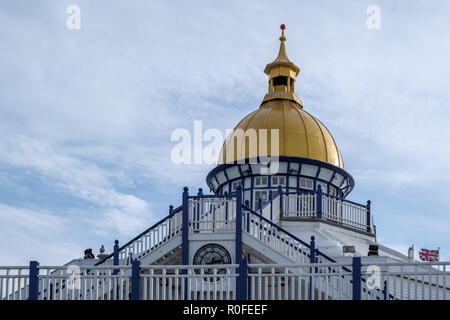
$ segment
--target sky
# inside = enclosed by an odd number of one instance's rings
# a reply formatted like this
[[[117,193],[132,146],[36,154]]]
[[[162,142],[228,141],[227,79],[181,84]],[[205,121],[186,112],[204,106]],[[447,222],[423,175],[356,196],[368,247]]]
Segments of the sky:
[[[22,265],[36,259],[42,265],[61,264],[83,256],[84,248],[93,248],[95,254],[103,243],[110,253],[115,239],[124,243],[166,215],[169,205],[180,206],[182,188],[187,185],[193,194],[201,187],[208,192],[204,178],[214,164],[174,164],[171,160],[171,133],[180,128],[193,131],[194,121],[201,120],[204,128],[231,129],[246,115],[258,108],[267,89],[267,78],[262,70],[277,56],[281,22],[286,25],[288,57],[301,68],[296,84],[296,93],[302,100],[305,109],[323,122],[333,135],[341,151],[346,169],[355,179],[355,188],[348,198],[361,204],[371,199],[378,241],[405,254],[412,243],[416,248],[441,249],[441,260],[450,260],[449,144],[450,138],[450,63],[450,3],[443,1],[237,1],[208,1],[0,0],[0,246],[0,265]],[[369,29],[366,22],[370,15],[366,11],[371,4],[380,7],[380,29]],[[80,9],[80,29],[69,29],[67,7],[77,5]]]

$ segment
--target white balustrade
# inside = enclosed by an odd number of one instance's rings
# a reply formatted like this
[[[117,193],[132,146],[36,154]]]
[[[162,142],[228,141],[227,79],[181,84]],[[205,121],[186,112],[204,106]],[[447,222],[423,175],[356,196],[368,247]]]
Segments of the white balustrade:
[[[119,253],[119,264],[126,264],[130,262],[130,257],[134,259],[151,252],[181,232],[182,224],[182,212],[178,212],[171,217],[166,219],[122,249]]]
[[[4,267],[0,267],[0,300],[28,300],[28,289],[27,289],[29,282],[29,267],[25,266],[8,266]]]
[[[236,198],[229,199],[221,197],[213,198],[208,197],[204,198],[193,198],[189,199],[189,228],[191,232],[229,232],[235,229],[236,209]]]
[[[344,200],[325,195],[322,195],[322,217],[327,220],[328,220],[347,226],[367,231],[367,207],[360,205]]]
[[[362,275],[366,280],[363,286],[362,299],[386,299],[413,300],[446,300],[450,299],[450,262],[415,262],[413,263],[388,263],[376,265],[380,272],[373,273],[373,265],[363,264]],[[376,291],[378,294],[371,295],[369,294]],[[381,291],[386,290],[386,296]],[[371,266],[371,269],[366,269]]]
[[[142,296],[142,300],[183,300],[186,291],[188,300],[228,300],[235,299],[235,286],[237,274],[236,269],[239,265],[194,265],[184,266],[177,265],[173,266],[142,266],[141,280]]]
[[[291,194],[283,195],[283,217],[316,217],[317,213],[317,195],[314,193],[301,193],[299,194]]]
[[[352,298],[352,285],[351,283],[352,273],[345,270],[343,267],[351,265],[345,264],[328,263],[330,264],[297,264],[288,265],[268,264],[249,264],[249,286],[248,291],[250,300],[322,300],[337,299],[344,300]]]

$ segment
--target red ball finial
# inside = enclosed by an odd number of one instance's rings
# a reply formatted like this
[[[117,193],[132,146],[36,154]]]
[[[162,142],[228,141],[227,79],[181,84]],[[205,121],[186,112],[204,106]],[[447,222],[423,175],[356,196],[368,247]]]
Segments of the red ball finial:
[[[285,30],[285,24],[281,24],[280,28],[281,30]]]

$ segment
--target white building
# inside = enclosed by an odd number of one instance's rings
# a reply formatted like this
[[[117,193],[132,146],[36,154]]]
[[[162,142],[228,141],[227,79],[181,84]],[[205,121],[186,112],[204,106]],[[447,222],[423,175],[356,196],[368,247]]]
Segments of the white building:
[[[9,299],[236,299],[445,299],[450,297],[448,263],[419,263],[405,255],[377,242],[370,201],[359,204],[346,199],[354,187],[354,179],[344,168],[343,158],[335,141],[325,125],[305,110],[301,101],[295,94],[295,82],[300,70],[287,56],[283,25],[279,54],[263,71],[269,76],[268,90],[259,108],[242,119],[224,143],[217,165],[207,176],[206,181],[213,194],[204,196],[202,189],[193,195],[185,188],[183,194],[183,203],[177,208],[172,208],[169,215],[124,245],[115,244],[114,253],[100,259],[75,260],[62,267],[40,267],[35,261],[25,267],[0,267],[0,298]]]

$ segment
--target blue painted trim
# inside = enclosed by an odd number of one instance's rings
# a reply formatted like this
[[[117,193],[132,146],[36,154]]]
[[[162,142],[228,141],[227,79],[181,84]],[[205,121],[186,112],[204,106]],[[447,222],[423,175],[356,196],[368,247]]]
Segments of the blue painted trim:
[[[348,172],[341,168],[325,162],[318,160],[306,158],[296,157],[287,157],[283,156],[278,158],[280,162],[290,162],[299,163],[299,171],[298,176],[301,176],[301,164],[309,164],[329,169],[342,175],[344,178],[341,184],[342,185],[346,179],[348,182],[348,186],[344,189],[345,190],[344,196],[348,195],[354,187],[354,180],[352,176]],[[216,189],[212,186],[211,179],[215,178],[215,174],[222,170],[238,165],[242,165],[242,163],[233,162],[235,163],[228,163],[219,165],[212,169],[208,174],[206,178],[206,182],[210,189],[216,193],[222,188],[223,184],[222,184],[218,183],[218,188]],[[255,160],[255,158],[248,158],[244,160],[244,164],[248,164],[251,171],[251,166],[250,162]],[[333,186],[337,187],[342,192],[342,188],[333,184]],[[326,183],[332,183],[330,182],[324,181]],[[230,182],[228,181],[224,183],[224,184]],[[287,175],[290,175],[288,171]],[[316,180],[322,180],[321,178]]]
[[[322,211],[323,213],[322,206],[322,198],[323,194],[321,186],[322,185],[318,185],[317,190],[317,209],[316,207],[317,212],[317,216],[318,218],[322,218]]]
[[[115,241],[113,252],[113,265],[119,265],[119,242],[120,241],[116,240]],[[113,269],[113,274],[117,274],[119,273],[119,269],[115,269],[114,271]]]
[[[188,201],[189,197],[188,188],[184,186],[182,197],[182,265],[188,265],[189,263],[189,210]]]
[[[361,257],[353,257],[352,266],[352,278],[353,282],[352,289],[352,296],[353,300],[361,300],[361,284],[362,280],[361,273]]]
[[[240,185],[237,187],[236,194],[236,226],[235,230],[236,234],[235,247],[235,264],[240,264],[242,259],[242,206],[243,208],[242,199],[242,188]]]
[[[369,199],[367,202],[367,219],[366,217],[367,221],[367,230],[368,232],[372,232],[371,223],[371,202]]]
[[[238,269],[238,276],[236,279],[236,299],[239,300],[248,300],[248,263],[247,259],[241,259]]]
[[[182,253],[182,265],[189,265],[189,204],[188,206],[189,199],[189,195],[188,188],[184,187],[182,195]],[[184,286],[184,300],[186,300],[188,296],[188,280],[186,276]],[[181,274],[187,274],[187,269],[183,269]]]
[[[141,262],[137,259],[132,261],[132,269],[131,290],[131,300],[141,300],[141,284],[140,277],[141,271],[140,266]]]
[[[39,263],[36,261],[30,261],[29,266],[29,300],[38,300],[39,294],[39,271],[38,266],[39,268]]]
[[[315,237],[313,236],[311,236],[310,247],[309,245],[310,252],[309,256],[310,262],[311,264],[316,263],[316,254],[315,241]],[[312,276],[310,276],[309,285],[309,300],[314,300],[314,288],[312,285]],[[310,267],[309,272],[312,273],[312,268],[311,269]]]

